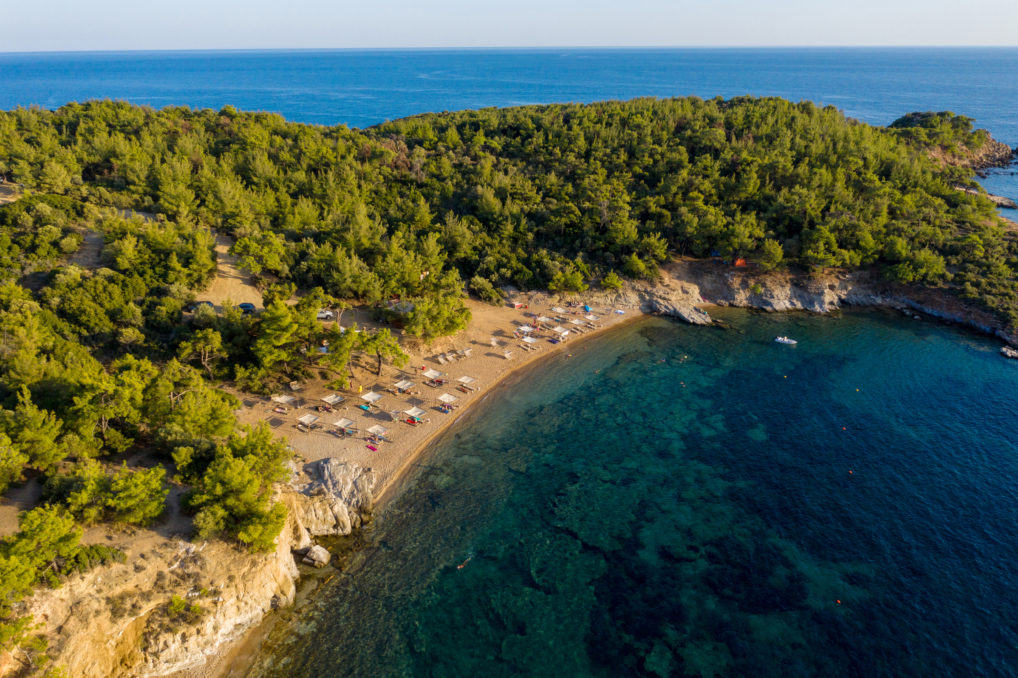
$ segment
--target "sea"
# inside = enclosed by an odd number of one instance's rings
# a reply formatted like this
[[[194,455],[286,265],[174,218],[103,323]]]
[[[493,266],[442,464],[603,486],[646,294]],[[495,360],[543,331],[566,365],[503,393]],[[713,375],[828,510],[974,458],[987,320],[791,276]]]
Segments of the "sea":
[[[1018,364],[1000,357],[996,342],[959,328],[886,311],[848,311],[828,316],[720,309],[721,327],[700,327],[649,317],[583,343],[521,374],[464,417],[421,461],[404,491],[375,518],[360,549],[322,590],[293,610],[268,638],[254,665],[237,674],[274,678],[294,676],[572,676],[961,677],[1018,675],[1014,557],[1018,504],[1018,430],[1014,427]],[[794,347],[774,343],[776,334],[795,337]]]
[[[1018,676],[1018,579],[1014,568],[1018,519],[1018,362],[999,357],[999,342],[958,327],[881,310],[850,310],[823,316],[719,309],[720,327],[692,327],[661,318],[643,318],[565,351],[501,385],[457,421],[414,466],[401,491],[358,536],[333,545],[342,555],[322,587],[282,616],[249,664],[235,666],[233,675],[282,676],[741,676]],[[1018,49],[415,50],[0,54],[0,109],[108,97],[159,107],[173,105],[272,111],[298,122],[365,127],[416,113],[483,107],[640,97],[772,95],[836,106],[849,116],[880,126],[914,110],[948,110],[967,115],[1008,145],[1018,146]],[[1018,198],[1014,167],[993,170],[981,181],[993,193]],[[795,337],[796,346],[774,344],[775,334]]]

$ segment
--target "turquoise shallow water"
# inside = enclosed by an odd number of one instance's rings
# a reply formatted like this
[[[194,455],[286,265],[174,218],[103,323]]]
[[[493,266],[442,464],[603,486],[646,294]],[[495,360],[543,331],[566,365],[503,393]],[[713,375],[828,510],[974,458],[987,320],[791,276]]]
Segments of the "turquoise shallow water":
[[[996,343],[951,327],[879,312],[849,312],[836,318],[723,311],[729,329],[698,328],[650,318],[575,348],[496,393],[435,447],[403,494],[379,514],[352,566],[275,632],[252,672],[258,676],[305,676],[1011,676],[1018,670],[1013,564],[1018,434],[1014,428],[1018,364],[999,358]],[[795,348],[772,343],[776,333],[797,337]]]

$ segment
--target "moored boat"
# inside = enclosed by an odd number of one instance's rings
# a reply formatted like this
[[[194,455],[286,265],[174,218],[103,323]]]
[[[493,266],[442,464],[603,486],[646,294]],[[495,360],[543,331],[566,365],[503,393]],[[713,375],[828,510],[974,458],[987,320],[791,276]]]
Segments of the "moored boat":
[[[786,336],[778,336],[773,340],[777,343],[792,345],[797,344],[797,341]]]

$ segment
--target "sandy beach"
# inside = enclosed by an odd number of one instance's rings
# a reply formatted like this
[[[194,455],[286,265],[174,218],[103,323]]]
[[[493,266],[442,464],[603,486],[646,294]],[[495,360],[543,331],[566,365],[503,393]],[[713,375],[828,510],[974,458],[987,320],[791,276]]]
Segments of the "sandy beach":
[[[341,390],[327,389],[325,380],[304,382],[298,391],[281,392],[269,398],[243,397],[244,407],[236,413],[242,423],[268,422],[277,436],[285,439],[304,462],[331,457],[373,469],[377,477],[376,508],[391,499],[400,480],[431,442],[508,375],[547,356],[568,353],[577,342],[642,315],[637,308],[608,307],[595,303],[585,312],[582,300],[571,307],[542,293],[519,298],[522,308],[489,305],[472,300],[467,301],[473,317],[468,327],[452,337],[443,338],[416,350],[407,350],[411,360],[402,369],[384,364],[380,375],[375,374],[375,356],[361,356],[355,359],[354,376],[349,388]],[[336,436],[334,423],[342,419],[351,420],[358,431],[352,436]],[[368,429],[379,425],[386,430],[382,442],[370,442]],[[344,400],[325,412],[323,397],[337,394]],[[373,392],[382,397],[366,412],[363,395]],[[310,431],[298,426],[299,418],[318,417]],[[445,384],[429,386],[427,375],[439,372]],[[406,411],[417,407],[418,425],[409,424]],[[518,329],[533,324],[541,317],[548,318],[529,333]],[[442,412],[440,397],[453,401],[451,411]],[[568,331],[568,336],[554,344],[557,327]],[[443,363],[438,356],[469,354]],[[397,382],[412,382],[412,386],[396,389]],[[296,398],[292,403],[281,403],[285,396]],[[529,334],[533,342],[523,342],[523,335]],[[468,385],[460,381],[461,377],[471,380]]]

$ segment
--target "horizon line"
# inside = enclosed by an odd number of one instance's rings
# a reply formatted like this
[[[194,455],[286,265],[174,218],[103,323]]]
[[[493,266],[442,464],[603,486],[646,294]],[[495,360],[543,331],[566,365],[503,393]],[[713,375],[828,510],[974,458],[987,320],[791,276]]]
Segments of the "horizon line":
[[[800,45],[545,45],[523,46],[504,45],[486,46],[383,46],[361,47],[205,47],[138,49],[82,49],[0,50],[0,55],[89,54],[145,54],[207,52],[238,53],[251,52],[363,52],[428,51],[541,51],[564,50],[631,50],[640,51],[663,50],[818,50],[882,50],[936,49],[953,50],[984,49],[992,50],[1018,49],[1018,45],[950,45],[926,44],[904,45],[815,45],[804,44]]]

